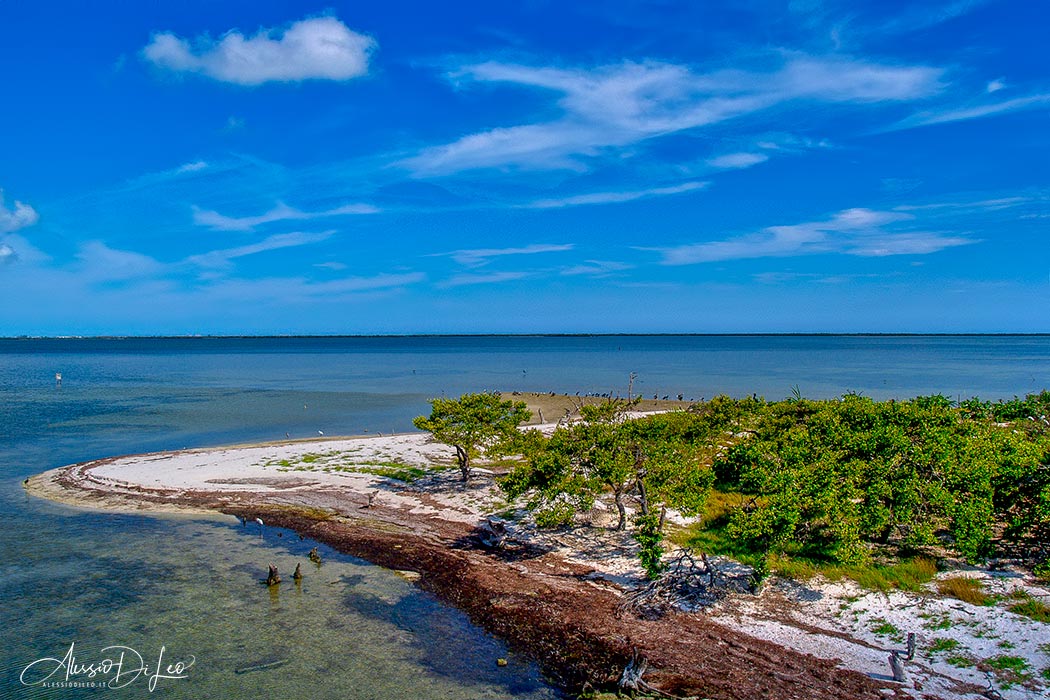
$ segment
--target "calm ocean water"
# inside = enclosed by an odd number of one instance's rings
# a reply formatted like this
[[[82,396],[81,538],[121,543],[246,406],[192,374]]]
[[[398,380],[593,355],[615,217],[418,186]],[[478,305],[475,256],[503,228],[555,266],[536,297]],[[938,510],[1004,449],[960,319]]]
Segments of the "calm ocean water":
[[[427,411],[427,398],[480,390],[625,393],[628,375],[637,372],[636,393],[699,399],[721,393],[784,398],[796,387],[807,397],[825,398],[851,391],[882,399],[940,392],[954,398],[1007,398],[1050,387],[1050,337],[800,336],[607,336],[599,337],[485,337],[0,340],[0,503],[7,517],[0,538],[0,586],[5,593],[5,644],[0,645],[0,697],[82,697],[98,690],[25,687],[18,678],[27,665],[43,657],[63,658],[72,643],[79,662],[100,661],[105,645],[128,646],[153,663],[163,645],[165,664],[195,657],[186,679],[160,679],[152,696],[144,678],[112,692],[129,697],[484,698],[556,698],[532,666],[446,608],[387,571],[329,552],[322,570],[309,570],[301,590],[286,585],[275,596],[257,582],[270,560],[288,572],[313,544],[223,519],[156,518],[79,512],[26,497],[19,484],[25,476],[68,463],[117,454],[278,438],[410,430],[412,417]],[[497,668],[495,658],[510,655],[510,665]]]

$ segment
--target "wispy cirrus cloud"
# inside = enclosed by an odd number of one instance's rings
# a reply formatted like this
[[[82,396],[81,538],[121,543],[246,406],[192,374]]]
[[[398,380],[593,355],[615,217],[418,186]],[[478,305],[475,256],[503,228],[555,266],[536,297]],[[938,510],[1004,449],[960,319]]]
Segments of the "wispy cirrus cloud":
[[[367,74],[370,57],[376,47],[376,41],[370,37],[353,31],[335,17],[325,16],[300,20],[283,29],[261,29],[255,36],[248,37],[233,29],[217,41],[204,34],[190,41],[169,32],[155,33],[142,53],[145,59],[160,68],[177,73],[197,73],[219,81],[252,86],[270,82],[295,82],[307,80],[327,80],[344,81]]]
[[[1030,95],[1002,101],[977,105],[945,107],[940,109],[922,111],[906,118],[888,127],[885,131],[895,131],[946,123],[973,120],[1037,108],[1050,104],[1050,93],[1037,93]]]
[[[833,253],[872,257],[879,256],[928,254],[952,247],[975,243],[974,239],[941,232],[900,228],[900,224],[913,221],[914,215],[898,211],[879,211],[862,208],[842,210],[825,220],[790,225],[770,226],[758,232],[721,240],[662,249],[663,265],[680,265],[772,257],[786,257],[824,253]]]
[[[307,212],[293,208],[279,201],[275,207],[261,215],[245,217],[230,217],[215,211],[193,207],[193,219],[196,224],[209,227],[214,230],[231,231],[250,231],[257,227],[265,224],[283,221],[298,221],[347,215],[371,214],[380,212],[377,207],[368,204],[356,203],[344,205],[333,209],[314,212]]]
[[[260,241],[247,245],[211,251],[206,253],[187,257],[186,262],[206,268],[221,268],[228,267],[233,259],[279,249],[303,246],[327,240],[333,235],[334,230],[317,233],[296,232],[272,235]]]
[[[585,205],[596,205],[628,202],[643,199],[673,195],[700,190],[709,186],[709,182],[694,181],[672,186],[634,190],[591,193],[560,198],[541,199],[520,206],[524,208],[542,209],[561,208]]]
[[[426,279],[426,274],[419,272],[409,273],[385,273],[367,277],[361,276],[347,277],[321,282],[296,277],[282,278],[266,278],[259,280],[232,279],[219,282],[215,285],[229,293],[236,290],[245,294],[257,294],[264,289],[267,296],[284,300],[330,299],[342,296],[372,292],[396,290],[420,283]]]
[[[932,211],[937,210],[954,212],[979,210],[986,211],[997,211],[1023,205],[1035,201],[1032,196],[1012,196],[970,201],[961,200],[957,201],[927,203],[923,204],[907,204],[894,207],[895,211],[907,212],[918,211]]]
[[[494,258],[510,256],[544,254],[570,251],[574,248],[574,244],[531,244],[523,247],[475,249],[458,250],[445,253],[439,253],[434,255],[451,257],[455,262],[468,267],[475,267],[487,264]]]
[[[930,2],[917,4],[910,6],[903,12],[885,21],[878,27],[878,31],[889,33],[906,33],[925,29],[945,23],[968,14],[988,4],[990,0],[952,0],[948,2]]]
[[[398,163],[419,176],[434,176],[481,168],[554,169],[586,169],[585,159],[654,137],[718,123],[799,100],[829,103],[869,104],[917,100],[938,92],[942,69],[927,66],[882,64],[846,57],[787,54],[777,69],[765,71],[727,70],[699,73],[684,65],[654,62],[627,62],[590,69],[548,68],[492,62],[468,65],[449,74],[460,85],[500,83],[546,90],[556,95],[562,117],[553,121],[492,129],[469,134],[447,144],[430,147]]]
[[[722,155],[708,160],[707,163],[713,167],[725,169],[744,169],[762,163],[769,159],[768,155],[763,153],[745,152],[736,152]]]
[[[634,266],[626,263],[615,261],[591,260],[586,260],[580,264],[565,268],[560,270],[559,274],[565,276],[579,276],[604,277],[618,272],[622,272],[633,268]]]
[[[0,234],[12,232],[36,224],[40,217],[33,207],[16,199],[10,208],[5,204],[3,193],[0,189]]]
[[[82,244],[76,255],[77,262],[76,270],[87,281],[93,282],[144,279],[158,276],[164,272],[166,266],[154,258],[147,255],[132,251],[116,249],[99,240],[91,240]]]
[[[518,271],[505,271],[486,274],[458,274],[437,284],[438,288],[450,288],[474,285],[497,284],[507,282],[516,281],[530,276],[533,273]]]

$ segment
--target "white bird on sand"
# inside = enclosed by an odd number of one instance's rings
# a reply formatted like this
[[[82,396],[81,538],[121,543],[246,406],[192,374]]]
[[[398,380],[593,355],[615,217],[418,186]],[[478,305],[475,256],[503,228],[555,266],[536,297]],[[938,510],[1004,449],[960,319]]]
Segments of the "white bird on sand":
[[[260,527],[264,526],[264,523],[262,519],[257,517],[256,519],[255,517],[255,521]]]
[[[319,430],[317,432],[319,436],[324,436],[324,435],[323,431]]]

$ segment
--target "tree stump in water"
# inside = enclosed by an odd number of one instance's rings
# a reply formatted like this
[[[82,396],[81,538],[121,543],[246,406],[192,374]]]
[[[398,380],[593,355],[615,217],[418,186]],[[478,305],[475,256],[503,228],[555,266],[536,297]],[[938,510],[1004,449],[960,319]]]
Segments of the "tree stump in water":
[[[273,586],[279,584],[281,580],[275,565],[269,563],[268,571],[268,575],[266,581],[266,586]]]
[[[310,550],[308,556],[309,560],[314,563],[319,565],[322,560],[316,546]]]
[[[303,578],[303,574],[301,572],[301,564],[297,563],[294,571],[292,576],[294,581],[299,581]]]

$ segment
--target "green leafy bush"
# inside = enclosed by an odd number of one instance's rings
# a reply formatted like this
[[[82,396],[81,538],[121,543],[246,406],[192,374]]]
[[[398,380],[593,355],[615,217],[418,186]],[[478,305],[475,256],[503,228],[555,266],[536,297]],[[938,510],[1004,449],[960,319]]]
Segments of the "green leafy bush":
[[[550,437],[533,436],[521,462],[501,483],[511,497],[526,496],[539,522],[561,523],[590,508],[596,498],[608,493],[619,511],[618,528],[627,527],[627,507],[657,518],[657,531],[662,538],[665,510],[702,515],[710,499],[718,505],[717,516],[704,518],[705,532],[694,532],[691,540],[754,561],[773,555],[774,569],[805,561],[819,567],[840,566],[884,579],[887,587],[915,588],[933,576],[932,563],[910,577],[872,568],[873,553],[890,551],[919,552],[936,547],[975,562],[993,553],[995,534],[1045,547],[1050,538],[1050,391],[1021,398],[992,404],[973,397],[957,404],[945,396],[931,395],[908,401],[877,401],[851,393],[832,401],[808,401],[799,392],[790,399],[771,403],[755,397],[737,400],[722,396],[681,411],[628,420],[622,401],[587,408],[582,422],[560,427]]]

